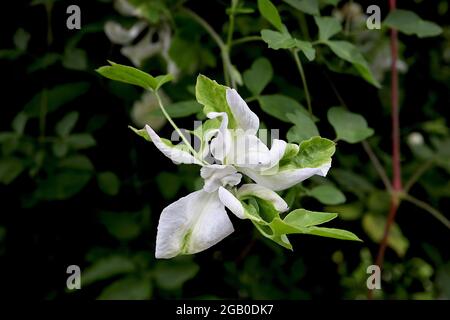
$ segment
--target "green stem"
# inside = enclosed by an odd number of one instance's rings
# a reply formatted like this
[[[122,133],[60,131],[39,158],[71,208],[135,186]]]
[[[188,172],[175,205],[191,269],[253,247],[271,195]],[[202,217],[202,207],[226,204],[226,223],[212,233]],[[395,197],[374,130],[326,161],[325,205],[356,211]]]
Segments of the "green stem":
[[[429,213],[438,220],[442,223],[449,229],[450,229],[450,221],[440,212],[427,203],[416,198],[408,194],[404,193],[405,194],[402,194],[401,198],[413,204]]]
[[[300,74],[305,92],[305,94],[307,102],[308,110],[310,114],[311,116],[312,114],[312,109],[310,96],[304,71],[300,59],[298,55],[298,51],[296,50],[291,50],[292,53],[298,69]]]
[[[174,122],[166,110],[157,91],[153,91],[157,99],[159,106],[161,109],[164,115],[169,122],[181,138],[188,148],[199,161],[204,162],[198,155],[198,154],[175,123]]]
[[[205,29],[205,30],[217,44],[221,52],[221,56],[224,72],[224,76],[226,85],[230,87],[230,78],[231,62],[229,56],[229,47],[224,43],[222,39],[216,31],[201,17],[194,12],[186,8],[182,7],[180,10],[197,22],[201,26]]]
[[[263,39],[259,36],[247,36],[245,37],[244,37],[234,40],[232,43],[233,46],[241,44],[248,42],[256,41],[260,41]]]
[[[431,159],[421,164],[419,167],[405,184],[404,191],[406,193],[410,192],[409,191],[412,187],[426,171],[432,167],[434,163],[434,159]]]

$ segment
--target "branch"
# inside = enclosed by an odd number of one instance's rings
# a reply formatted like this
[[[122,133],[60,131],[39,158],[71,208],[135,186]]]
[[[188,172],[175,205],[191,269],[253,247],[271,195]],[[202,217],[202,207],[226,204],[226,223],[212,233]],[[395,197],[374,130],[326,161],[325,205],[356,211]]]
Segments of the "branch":
[[[381,164],[379,160],[373,151],[370,145],[367,141],[363,140],[361,143],[365,151],[369,157],[373,165],[384,185],[387,191],[390,193],[392,192],[392,187],[388,177],[385,170]]]
[[[427,203],[416,198],[408,194],[404,194],[403,196],[402,194],[402,200],[403,199],[430,213],[434,217],[442,223],[449,229],[450,229],[450,221],[440,212]]]

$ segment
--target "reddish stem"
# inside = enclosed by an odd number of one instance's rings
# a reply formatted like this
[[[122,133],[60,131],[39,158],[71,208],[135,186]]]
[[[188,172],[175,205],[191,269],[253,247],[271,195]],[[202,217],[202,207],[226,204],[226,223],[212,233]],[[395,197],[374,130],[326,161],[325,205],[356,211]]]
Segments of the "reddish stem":
[[[387,247],[389,235],[393,223],[394,223],[399,203],[398,195],[402,190],[402,188],[400,154],[400,137],[398,87],[398,72],[396,64],[397,64],[398,52],[398,39],[397,30],[391,29],[390,37],[391,57],[391,115],[392,137],[392,171],[393,169],[392,185],[391,200],[389,214],[385,226],[383,237],[380,243],[379,249],[375,263],[382,269],[384,260],[385,251]],[[389,0],[390,11],[396,10],[396,0]],[[369,290],[367,298],[372,299],[372,290]]]

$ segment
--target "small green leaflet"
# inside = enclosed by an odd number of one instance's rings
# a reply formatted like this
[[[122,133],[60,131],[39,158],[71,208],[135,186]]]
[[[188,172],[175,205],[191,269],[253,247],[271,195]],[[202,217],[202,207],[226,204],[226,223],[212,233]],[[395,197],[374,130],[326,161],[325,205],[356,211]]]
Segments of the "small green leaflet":
[[[328,184],[324,185],[322,185],[315,187],[307,192],[309,196],[313,197],[322,203],[328,205],[335,205],[344,203],[346,200],[345,195],[338,189],[332,185]]]
[[[109,61],[112,66],[105,66],[101,67],[95,70],[103,76],[110,79],[122,82],[139,86],[147,90],[157,90],[164,84],[172,80],[172,75],[168,74],[155,77],[151,76],[151,75],[133,67],[117,64],[113,62]]]
[[[287,3],[296,9],[308,14],[313,15],[318,15],[319,13],[319,4],[318,0],[282,0]]]
[[[253,62],[251,68],[244,72],[243,77],[244,82],[246,86],[254,96],[260,95],[263,90],[271,80],[273,76],[273,70],[271,65],[268,59],[264,58],[259,58]]]
[[[436,36],[442,34],[442,28],[436,24],[430,21],[423,20],[415,13],[411,11],[398,9],[389,13],[383,23],[388,27],[396,29],[405,34],[410,35],[416,35],[420,38]]]
[[[369,128],[365,119],[360,115],[349,111],[343,108],[339,107],[334,107],[329,110],[327,116],[328,120],[335,130],[338,139],[344,140],[349,143],[356,143],[364,140],[371,136],[374,132],[373,129]]]
[[[269,48],[276,50],[281,49],[290,49],[295,48],[301,50],[310,62],[315,59],[315,49],[313,48],[311,43],[306,41],[302,41],[292,37],[287,31],[281,32],[270,30],[265,29],[261,31],[261,36],[263,41],[267,43]]]
[[[314,19],[319,29],[319,40],[322,41],[326,41],[330,38],[342,31],[342,27],[340,23],[336,18],[332,17],[314,17]]]
[[[258,8],[262,16],[271,23],[274,27],[280,31],[284,30],[283,29],[283,25],[277,9],[274,5],[270,0],[258,0]]]

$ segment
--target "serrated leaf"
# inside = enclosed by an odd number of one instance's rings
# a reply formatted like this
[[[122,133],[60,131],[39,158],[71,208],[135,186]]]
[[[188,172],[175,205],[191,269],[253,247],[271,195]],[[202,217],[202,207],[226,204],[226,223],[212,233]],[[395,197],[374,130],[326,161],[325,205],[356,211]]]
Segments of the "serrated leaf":
[[[270,0],[258,0],[257,5],[258,3],[258,9],[262,16],[271,23],[274,27],[280,31],[284,30],[283,29],[283,26],[277,9]]]
[[[265,58],[260,58],[255,60],[249,70],[245,71],[243,75],[243,79],[246,86],[254,96],[258,96],[263,90],[271,80],[273,76],[273,70],[271,64],[269,60]]]
[[[416,35],[420,38],[436,36],[442,34],[442,28],[433,22],[424,20],[420,18],[417,14],[411,11],[399,9],[390,12],[386,18],[383,22],[386,26],[399,30],[399,31],[408,35]]]
[[[332,205],[341,204],[345,202],[346,198],[344,194],[338,189],[332,185],[328,184],[324,185],[322,185],[315,187],[308,192],[308,195],[313,197],[322,203],[328,205]]]
[[[333,127],[336,133],[338,139],[344,140],[349,143],[356,143],[364,140],[371,136],[374,132],[373,129],[369,128],[365,119],[360,115],[349,111],[343,108],[339,107],[334,107],[329,110],[327,114],[328,120]]]

